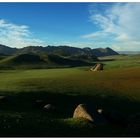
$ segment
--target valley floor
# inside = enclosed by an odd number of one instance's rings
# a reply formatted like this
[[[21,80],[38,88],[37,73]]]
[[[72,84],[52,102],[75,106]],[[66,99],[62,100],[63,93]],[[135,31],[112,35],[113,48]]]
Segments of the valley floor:
[[[43,69],[13,70],[0,70],[0,97],[5,96],[6,100],[0,99],[0,136],[8,137],[14,136],[21,137],[25,136],[30,137],[78,137],[120,137],[139,136],[140,125],[135,124],[140,124],[139,115],[136,117],[140,112],[140,55],[130,56],[122,56],[118,56],[106,57],[100,58],[101,62],[104,63],[104,71],[89,71],[90,67],[61,68],[55,69]],[[85,103],[90,105],[95,110],[100,108],[106,111],[114,111],[118,112],[124,116],[127,123],[124,127],[120,124],[113,123],[109,123],[104,125],[95,126],[87,121],[83,119],[73,119],[73,113],[78,104],[82,104],[80,103]],[[54,112],[47,112],[42,109],[45,104],[52,104],[58,109]],[[35,104],[37,100],[43,101],[43,104],[39,106]],[[130,122],[131,128],[129,125]]]

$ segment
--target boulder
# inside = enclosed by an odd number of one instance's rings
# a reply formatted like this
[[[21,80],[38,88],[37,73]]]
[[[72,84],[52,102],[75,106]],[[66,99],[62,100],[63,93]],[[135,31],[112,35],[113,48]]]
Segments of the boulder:
[[[103,109],[97,109],[97,111],[100,115],[101,113],[102,115]]]
[[[6,96],[0,96],[0,102],[5,102],[7,100]]]
[[[95,66],[94,66],[90,68],[90,71],[94,71]]]
[[[103,70],[103,64],[99,63],[90,68],[90,71],[98,71]]]
[[[51,112],[55,110],[55,108],[52,104],[48,104],[44,106],[43,109],[44,110],[48,112]]]
[[[99,63],[98,65],[97,63],[93,71],[98,71],[103,70],[103,64]]]
[[[105,119],[102,115],[102,114],[99,113],[95,110],[89,106],[88,106],[85,104],[79,104],[76,108],[73,115],[73,118],[84,118],[90,121],[91,123],[92,121],[95,125],[106,124],[106,120]]]
[[[94,121],[94,120],[90,113],[88,112],[87,107],[85,104],[79,104],[76,108],[73,115],[73,118],[84,118],[92,122]]]

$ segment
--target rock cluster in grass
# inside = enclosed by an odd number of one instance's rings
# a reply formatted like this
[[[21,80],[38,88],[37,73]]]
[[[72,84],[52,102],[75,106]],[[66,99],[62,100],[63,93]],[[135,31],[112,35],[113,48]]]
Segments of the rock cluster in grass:
[[[126,121],[124,117],[121,113],[118,112],[113,110],[109,111],[108,111],[101,109],[95,109],[91,106],[86,104],[79,104],[75,109],[73,114],[73,118],[83,118],[91,122],[96,125],[103,125],[108,123],[117,124],[122,126],[126,125]],[[43,100],[36,100],[35,102],[37,105],[38,106],[42,108],[42,110],[43,110],[48,113],[56,113],[56,110],[59,114],[60,112],[60,111],[57,107],[52,104],[48,104]]]
[[[96,110],[93,106],[85,104],[79,104],[75,109],[73,114],[73,118],[84,118],[84,119],[89,121],[92,124],[96,126],[101,125],[111,124],[123,127],[124,128],[125,128],[127,135],[134,136],[139,136],[140,132],[140,113],[138,114],[133,114],[133,115],[129,117],[130,116],[123,116],[121,112],[116,111],[115,109],[113,110],[105,110],[101,108],[97,109]],[[36,99],[34,103],[38,106],[35,107],[40,107],[40,109],[48,114],[50,113],[51,115],[53,114],[54,116],[60,113],[60,114],[64,112],[65,111],[61,112],[61,109],[56,106],[53,104],[47,102],[41,99],[38,99],[37,101]],[[9,97],[5,96],[0,96],[0,105],[5,105],[5,103],[7,103],[9,104],[11,100],[11,97],[9,101]],[[7,102],[7,98],[8,98],[8,102]]]
[[[97,109],[96,109],[89,105],[85,104],[79,104],[75,109],[73,114],[73,118],[83,118],[96,125],[102,125],[110,123],[112,124],[119,125],[126,128],[128,124],[128,131],[131,131],[131,127],[133,127],[132,130],[135,130],[134,127],[138,127],[140,126],[136,124],[138,123],[135,123],[136,118],[139,118],[136,116],[140,116],[140,115],[138,115],[131,117],[134,119],[129,119],[132,121],[127,121],[125,116],[122,115],[122,113],[115,110],[105,110],[101,108]],[[36,100],[35,103],[38,106],[42,108],[42,110],[46,111],[48,113],[60,113],[60,111],[57,107],[52,104],[48,104],[43,100]],[[5,98],[0,96],[0,99],[4,99]]]
[[[90,69],[90,71],[98,71],[103,70],[103,64],[99,63],[97,64]]]

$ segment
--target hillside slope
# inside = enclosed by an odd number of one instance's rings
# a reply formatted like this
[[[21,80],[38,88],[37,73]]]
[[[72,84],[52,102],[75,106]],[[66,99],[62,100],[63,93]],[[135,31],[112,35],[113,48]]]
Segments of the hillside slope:
[[[11,56],[7,56],[7,57],[1,60],[0,61],[0,68],[6,68],[6,67],[8,68],[13,67],[11,68],[22,66],[24,68],[40,68],[44,67],[42,68],[55,67],[63,67],[67,66],[65,67],[79,66],[90,65],[94,63],[86,61],[85,61],[78,59],[72,59],[64,57],[58,55],[42,53],[26,53],[22,54],[16,54]]]

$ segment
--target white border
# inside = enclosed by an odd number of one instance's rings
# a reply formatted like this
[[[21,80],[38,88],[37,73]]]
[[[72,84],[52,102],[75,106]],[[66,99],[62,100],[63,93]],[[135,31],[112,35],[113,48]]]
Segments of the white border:
[[[0,4],[2,2],[140,2],[140,0],[0,0]],[[79,140],[83,139],[85,140],[88,138],[81,138],[83,137],[79,138],[58,138],[60,137],[56,138],[46,138],[48,137],[44,138],[46,137],[42,138],[41,139],[51,140],[64,139],[75,140],[79,139]],[[122,140],[127,139],[132,140],[135,138],[96,138],[92,137],[87,139],[102,140],[107,139],[105,140],[112,139],[110,140],[114,139],[113,140],[117,139]],[[33,139],[41,140],[39,139],[41,138],[37,138],[33,137],[35,138],[0,138],[2,140],[9,140],[13,139],[13,140],[17,139],[28,140],[35,140]]]
[[[0,0],[0,2],[140,2],[140,0]]]
[[[1,138],[1,140],[19,140],[17,139],[26,140],[38,140],[42,139],[49,140],[66,140],[64,139],[73,140],[78,140],[76,139],[81,140],[81,139],[84,140],[88,139],[95,140],[116,140],[117,139],[122,140],[126,139],[124,140],[130,139],[128,140],[140,139],[138,138],[108,138],[110,137],[106,138],[93,138],[95,137],[89,138],[81,138],[83,137],[79,138],[63,138],[63,137],[61,138],[57,137],[59,138],[49,138],[45,137],[47,138],[43,138],[39,137],[41,138],[37,138],[33,137],[35,138]]]

